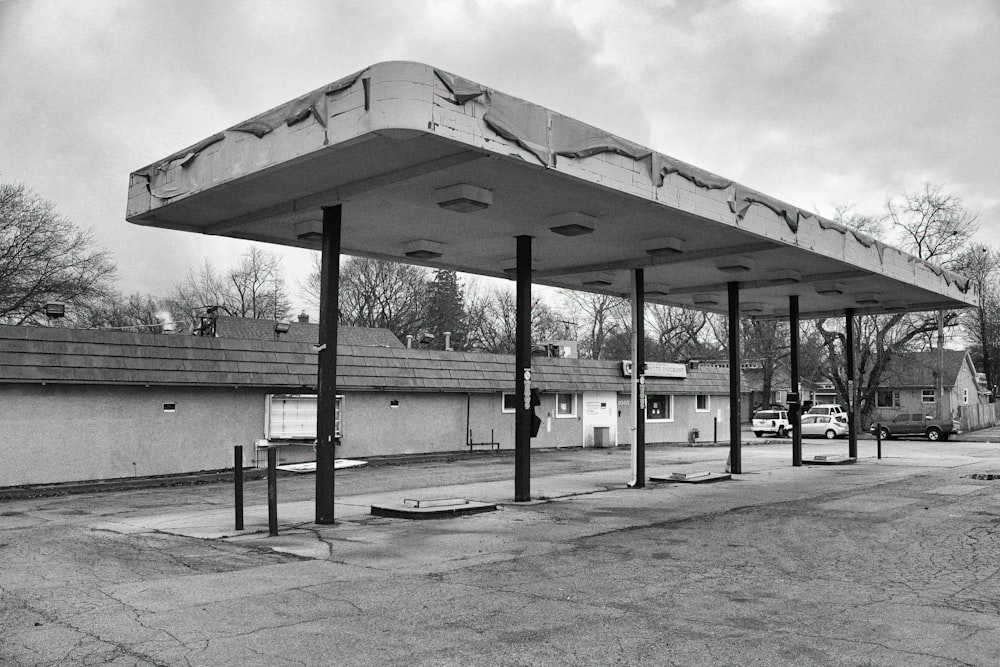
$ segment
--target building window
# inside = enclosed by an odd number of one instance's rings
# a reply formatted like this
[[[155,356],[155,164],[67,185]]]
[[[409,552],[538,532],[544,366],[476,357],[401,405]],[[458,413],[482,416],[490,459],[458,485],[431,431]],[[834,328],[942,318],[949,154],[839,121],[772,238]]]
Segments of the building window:
[[[556,418],[567,418],[576,417],[576,395],[571,393],[556,393]]]
[[[268,402],[265,436],[269,439],[282,440],[314,440],[317,436],[317,395],[269,395]],[[337,395],[335,407],[335,438],[343,437],[343,395]]]
[[[695,408],[696,412],[710,412],[710,400],[709,395],[704,394],[696,395],[696,404]]]
[[[968,388],[963,388],[963,403],[967,405],[969,404],[969,392]]]
[[[934,389],[923,389],[921,393],[921,399],[923,404],[931,404],[935,403],[935,393],[936,393]]]
[[[883,408],[889,408],[900,407],[900,396],[898,391],[879,389],[876,394],[876,407]]]
[[[516,395],[512,392],[504,392],[502,395],[502,413],[515,413],[517,404],[515,400]]]
[[[666,422],[673,421],[673,396],[665,394],[647,394],[646,421],[659,421]]]

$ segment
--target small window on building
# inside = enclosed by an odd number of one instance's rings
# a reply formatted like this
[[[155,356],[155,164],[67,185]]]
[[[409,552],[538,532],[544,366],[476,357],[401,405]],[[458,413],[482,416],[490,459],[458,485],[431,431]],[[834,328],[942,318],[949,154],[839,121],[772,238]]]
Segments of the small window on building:
[[[923,389],[921,392],[921,397],[922,403],[926,404],[930,404],[935,403],[935,393],[936,393],[934,389]]]
[[[876,394],[876,406],[882,408],[889,408],[900,407],[900,396],[898,391],[879,389]]]
[[[576,416],[576,395],[571,393],[556,393],[556,418],[567,418]]]
[[[967,405],[969,404],[969,392],[968,388],[963,388],[963,403]]]
[[[647,394],[646,421],[673,421],[673,396],[665,394]]]
[[[502,395],[502,413],[514,413],[516,409],[515,393],[511,392],[504,392]]]
[[[710,400],[709,395],[704,394],[696,395],[696,412],[710,412]]]

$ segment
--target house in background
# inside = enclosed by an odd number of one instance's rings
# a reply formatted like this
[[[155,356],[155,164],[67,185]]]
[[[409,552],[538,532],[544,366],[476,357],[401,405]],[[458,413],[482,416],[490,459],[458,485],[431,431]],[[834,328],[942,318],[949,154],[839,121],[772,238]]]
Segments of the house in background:
[[[41,327],[0,326],[0,457],[0,487],[227,469],[233,465],[234,445],[244,446],[244,465],[256,464],[255,447],[279,446],[281,462],[314,460],[317,360],[311,333],[300,340],[275,340],[274,321],[262,320],[257,334],[237,337],[172,335]],[[414,453],[460,451],[478,445],[506,450],[514,447],[514,361],[513,356],[406,348],[387,331],[340,327],[338,331],[338,457],[355,458]],[[630,380],[621,362],[535,357],[532,362],[533,385],[541,391],[540,430],[531,447],[578,447],[623,445],[632,442]],[[662,363],[646,380],[646,442],[651,443],[686,442],[695,429],[707,440],[715,430],[728,433],[728,374],[723,370]],[[293,324],[287,333],[310,330],[305,322]]]
[[[961,420],[963,432],[996,424],[993,407],[989,400],[989,393],[981,387],[970,355],[967,350],[951,350],[945,349],[910,353],[898,353],[891,358],[882,377],[876,397],[876,408],[872,421],[886,421],[901,412],[923,412],[929,415]]]

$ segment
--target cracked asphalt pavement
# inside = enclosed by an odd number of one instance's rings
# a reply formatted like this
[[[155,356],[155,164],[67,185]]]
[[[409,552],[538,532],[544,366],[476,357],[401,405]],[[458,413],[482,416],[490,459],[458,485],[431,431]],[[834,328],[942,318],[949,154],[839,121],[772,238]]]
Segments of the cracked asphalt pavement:
[[[532,503],[513,503],[513,456],[483,452],[456,460],[373,466],[337,472],[337,524],[313,525],[314,475],[284,476],[278,479],[279,536],[267,535],[266,488],[261,480],[246,483],[247,529],[234,530],[231,484],[219,483],[0,501],[0,665],[408,665],[999,665],[1000,654],[1000,481],[969,478],[975,473],[1000,472],[1000,443],[888,441],[878,461],[872,441],[861,441],[857,464],[813,465],[811,456],[846,451],[846,443],[806,442],[804,467],[792,468],[788,443],[747,444],[743,451],[743,474],[712,484],[650,483],[645,489],[628,489],[628,449],[538,451],[532,457]],[[416,521],[371,516],[371,503],[446,496],[500,503],[498,512]],[[723,471],[728,448],[663,446],[647,450],[647,473]]]

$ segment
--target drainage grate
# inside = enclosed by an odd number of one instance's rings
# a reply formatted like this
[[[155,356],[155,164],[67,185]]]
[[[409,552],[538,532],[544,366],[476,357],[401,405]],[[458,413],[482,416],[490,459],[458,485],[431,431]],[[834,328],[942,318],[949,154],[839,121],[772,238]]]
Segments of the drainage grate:
[[[976,473],[965,476],[966,478],[978,480],[1000,480],[1000,472],[990,472],[988,473]]]

